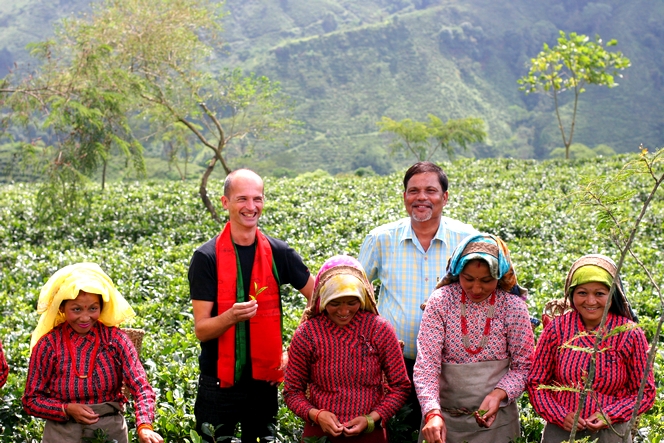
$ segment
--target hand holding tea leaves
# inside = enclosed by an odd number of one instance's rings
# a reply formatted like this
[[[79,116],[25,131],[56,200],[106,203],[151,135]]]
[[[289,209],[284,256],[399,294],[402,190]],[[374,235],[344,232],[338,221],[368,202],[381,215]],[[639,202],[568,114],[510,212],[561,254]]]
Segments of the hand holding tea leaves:
[[[600,411],[596,412],[585,420],[586,426],[591,432],[595,432],[604,428],[608,427],[609,421],[608,417],[604,416]]]
[[[327,434],[337,437],[341,435],[345,428],[340,422],[336,415],[330,411],[324,410],[320,410],[312,409],[310,412],[310,417],[313,421],[317,421],[322,430]]]
[[[484,420],[484,416],[488,411],[489,410],[480,409],[476,411],[473,414],[479,426],[484,427],[489,427],[486,420]]]
[[[501,401],[507,400],[507,393],[503,390],[499,388],[496,388],[485,397],[480,406],[473,414],[479,426],[487,428],[490,427],[495,420],[497,412],[499,411]]]
[[[254,282],[254,291],[255,295],[251,295],[250,293],[250,298],[253,300],[257,300],[257,296],[265,290],[267,289],[267,286],[261,287],[259,290],[257,282]]]

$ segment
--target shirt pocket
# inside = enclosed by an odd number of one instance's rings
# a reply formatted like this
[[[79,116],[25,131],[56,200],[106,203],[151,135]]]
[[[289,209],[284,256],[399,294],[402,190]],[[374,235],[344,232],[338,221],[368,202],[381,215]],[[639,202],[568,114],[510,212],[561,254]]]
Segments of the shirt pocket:
[[[595,375],[595,386],[599,391],[609,393],[621,387],[627,382],[626,377],[627,376],[625,362],[619,351],[613,348],[608,348],[598,354]]]

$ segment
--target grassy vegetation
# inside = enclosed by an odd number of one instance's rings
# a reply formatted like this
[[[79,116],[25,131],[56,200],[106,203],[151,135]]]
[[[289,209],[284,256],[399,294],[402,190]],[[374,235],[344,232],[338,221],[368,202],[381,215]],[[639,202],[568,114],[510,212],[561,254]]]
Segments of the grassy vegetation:
[[[65,217],[39,224],[33,185],[4,185],[0,187],[0,334],[11,368],[8,384],[1,390],[0,419],[1,442],[38,441],[42,422],[24,415],[20,403],[26,375],[29,336],[37,321],[35,308],[40,288],[51,274],[62,266],[84,260],[100,263],[139,314],[130,326],[147,329],[142,357],[150,379],[158,393],[157,429],[171,442],[191,441],[197,374],[198,343],[194,335],[187,279],[188,262],[195,248],[220,231],[200,204],[196,181],[175,182],[153,181],[142,183],[115,183],[102,193],[96,188],[90,189],[82,206]],[[632,156],[618,156],[609,158],[571,161],[464,160],[444,166],[450,177],[450,202],[444,213],[504,238],[510,247],[521,285],[530,289],[529,306],[532,315],[539,316],[546,301],[561,296],[567,269],[576,258],[585,253],[603,253],[616,258],[617,251],[599,227],[593,209],[578,204],[577,192],[583,180],[617,172]],[[331,176],[323,172],[305,174],[293,179],[266,179],[267,200],[261,226],[268,233],[289,242],[301,255],[314,273],[328,256],[343,253],[356,255],[366,233],[375,226],[404,216],[400,192],[402,170],[386,177]],[[664,271],[664,200],[659,192],[637,238],[634,250],[660,282]],[[653,290],[633,259],[628,258],[623,273],[627,292],[650,340],[662,309]],[[633,215],[642,205],[648,178],[634,175],[628,181],[613,183],[617,190],[633,192],[622,199],[620,207]],[[286,340],[290,339],[304,305],[304,298],[289,288],[284,290]],[[664,396],[660,390],[655,408],[641,420],[641,426],[653,435],[663,435]],[[281,407],[278,430],[281,442],[294,442],[303,422]],[[538,441],[542,424],[525,400],[521,402],[525,441]],[[655,372],[659,387],[664,383],[661,344]],[[223,185],[218,179],[208,189],[218,206]]]

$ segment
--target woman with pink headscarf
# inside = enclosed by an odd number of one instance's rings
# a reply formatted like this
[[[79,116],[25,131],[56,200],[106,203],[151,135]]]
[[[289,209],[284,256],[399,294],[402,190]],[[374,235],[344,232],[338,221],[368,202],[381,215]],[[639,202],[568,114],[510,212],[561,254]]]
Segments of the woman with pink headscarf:
[[[391,325],[377,314],[373,290],[360,263],[350,256],[335,256],[326,261],[316,277],[313,296],[294,335],[289,348],[289,362],[286,370],[283,395],[287,406],[305,421],[303,437],[327,437],[331,443],[350,441],[359,443],[388,442],[384,423],[403,406],[410,390],[410,385],[397,337]]]

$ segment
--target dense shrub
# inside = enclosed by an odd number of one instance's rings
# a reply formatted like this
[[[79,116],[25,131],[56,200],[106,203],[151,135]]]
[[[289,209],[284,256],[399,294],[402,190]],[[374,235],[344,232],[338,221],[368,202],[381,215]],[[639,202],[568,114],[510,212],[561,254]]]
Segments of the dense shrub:
[[[91,192],[86,205],[63,219],[39,224],[34,189],[31,185],[5,185],[0,188],[0,335],[12,370],[7,385],[1,390],[0,421],[3,442],[39,441],[42,422],[24,414],[20,403],[27,367],[29,336],[37,321],[35,309],[40,287],[53,272],[65,265],[84,260],[100,263],[139,314],[130,326],[148,330],[141,357],[159,397],[156,427],[169,442],[191,441],[190,433],[194,427],[193,406],[196,389],[198,344],[194,334],[187,279],[188,262],[194,249],[220,230],[199,202],[196,182],[168,182],[143,184],[113,184],[103,193]],[[618,157],[565,161],[466,160],[444,166],[450,178],[450,202],[444,214],[472,223],[476,228],[502,236],[510,246],[521,284],[529,289],[531,314],[538,317],[546,300],[561,296],[565,275],[573,260],[591,251],[617,257],[617,250],[596,228],[595,214],[589,208],[577,205],[574,197],[582,179],[618,170],[630,157]],[[389,176],[333,177],[326,174],[309,174],[305,177],[266,180],[266,205],[261,224],[265,232],[289,242],[301,255],[314,273],[330,255],[342,253],[357,255],[361,242],[369,229],[405,215],[401,195],[403,170]],[[637,253],[655,276],[664,276],[664,204],[659,193],[634,246]],[[654,331],[661,307],[646,278],[632,258],[627,260],[623,273],[628,292],[650,339]],[[290,338],[304,306],[304,299],[289,287],[284,289],[286,339]],[[294,441],[302,423],[282,406],[278,432],[281,441]],[[528,441],[538,441],[542,423],[525,401],[521,401],[525,436]],[[640,422],[655,434],[660,433],[664,401],[660,393],[655,409]],[[624,210],[638,211],[644,196],[637,192],[623,199]],[[646,179],[635,176],[628,182],[614,184],[627,190],[645,189]],[[212,183],[208,190],[218,206],[223,184]],[[659,387],[664,380],[660,354],[656,369]]]

